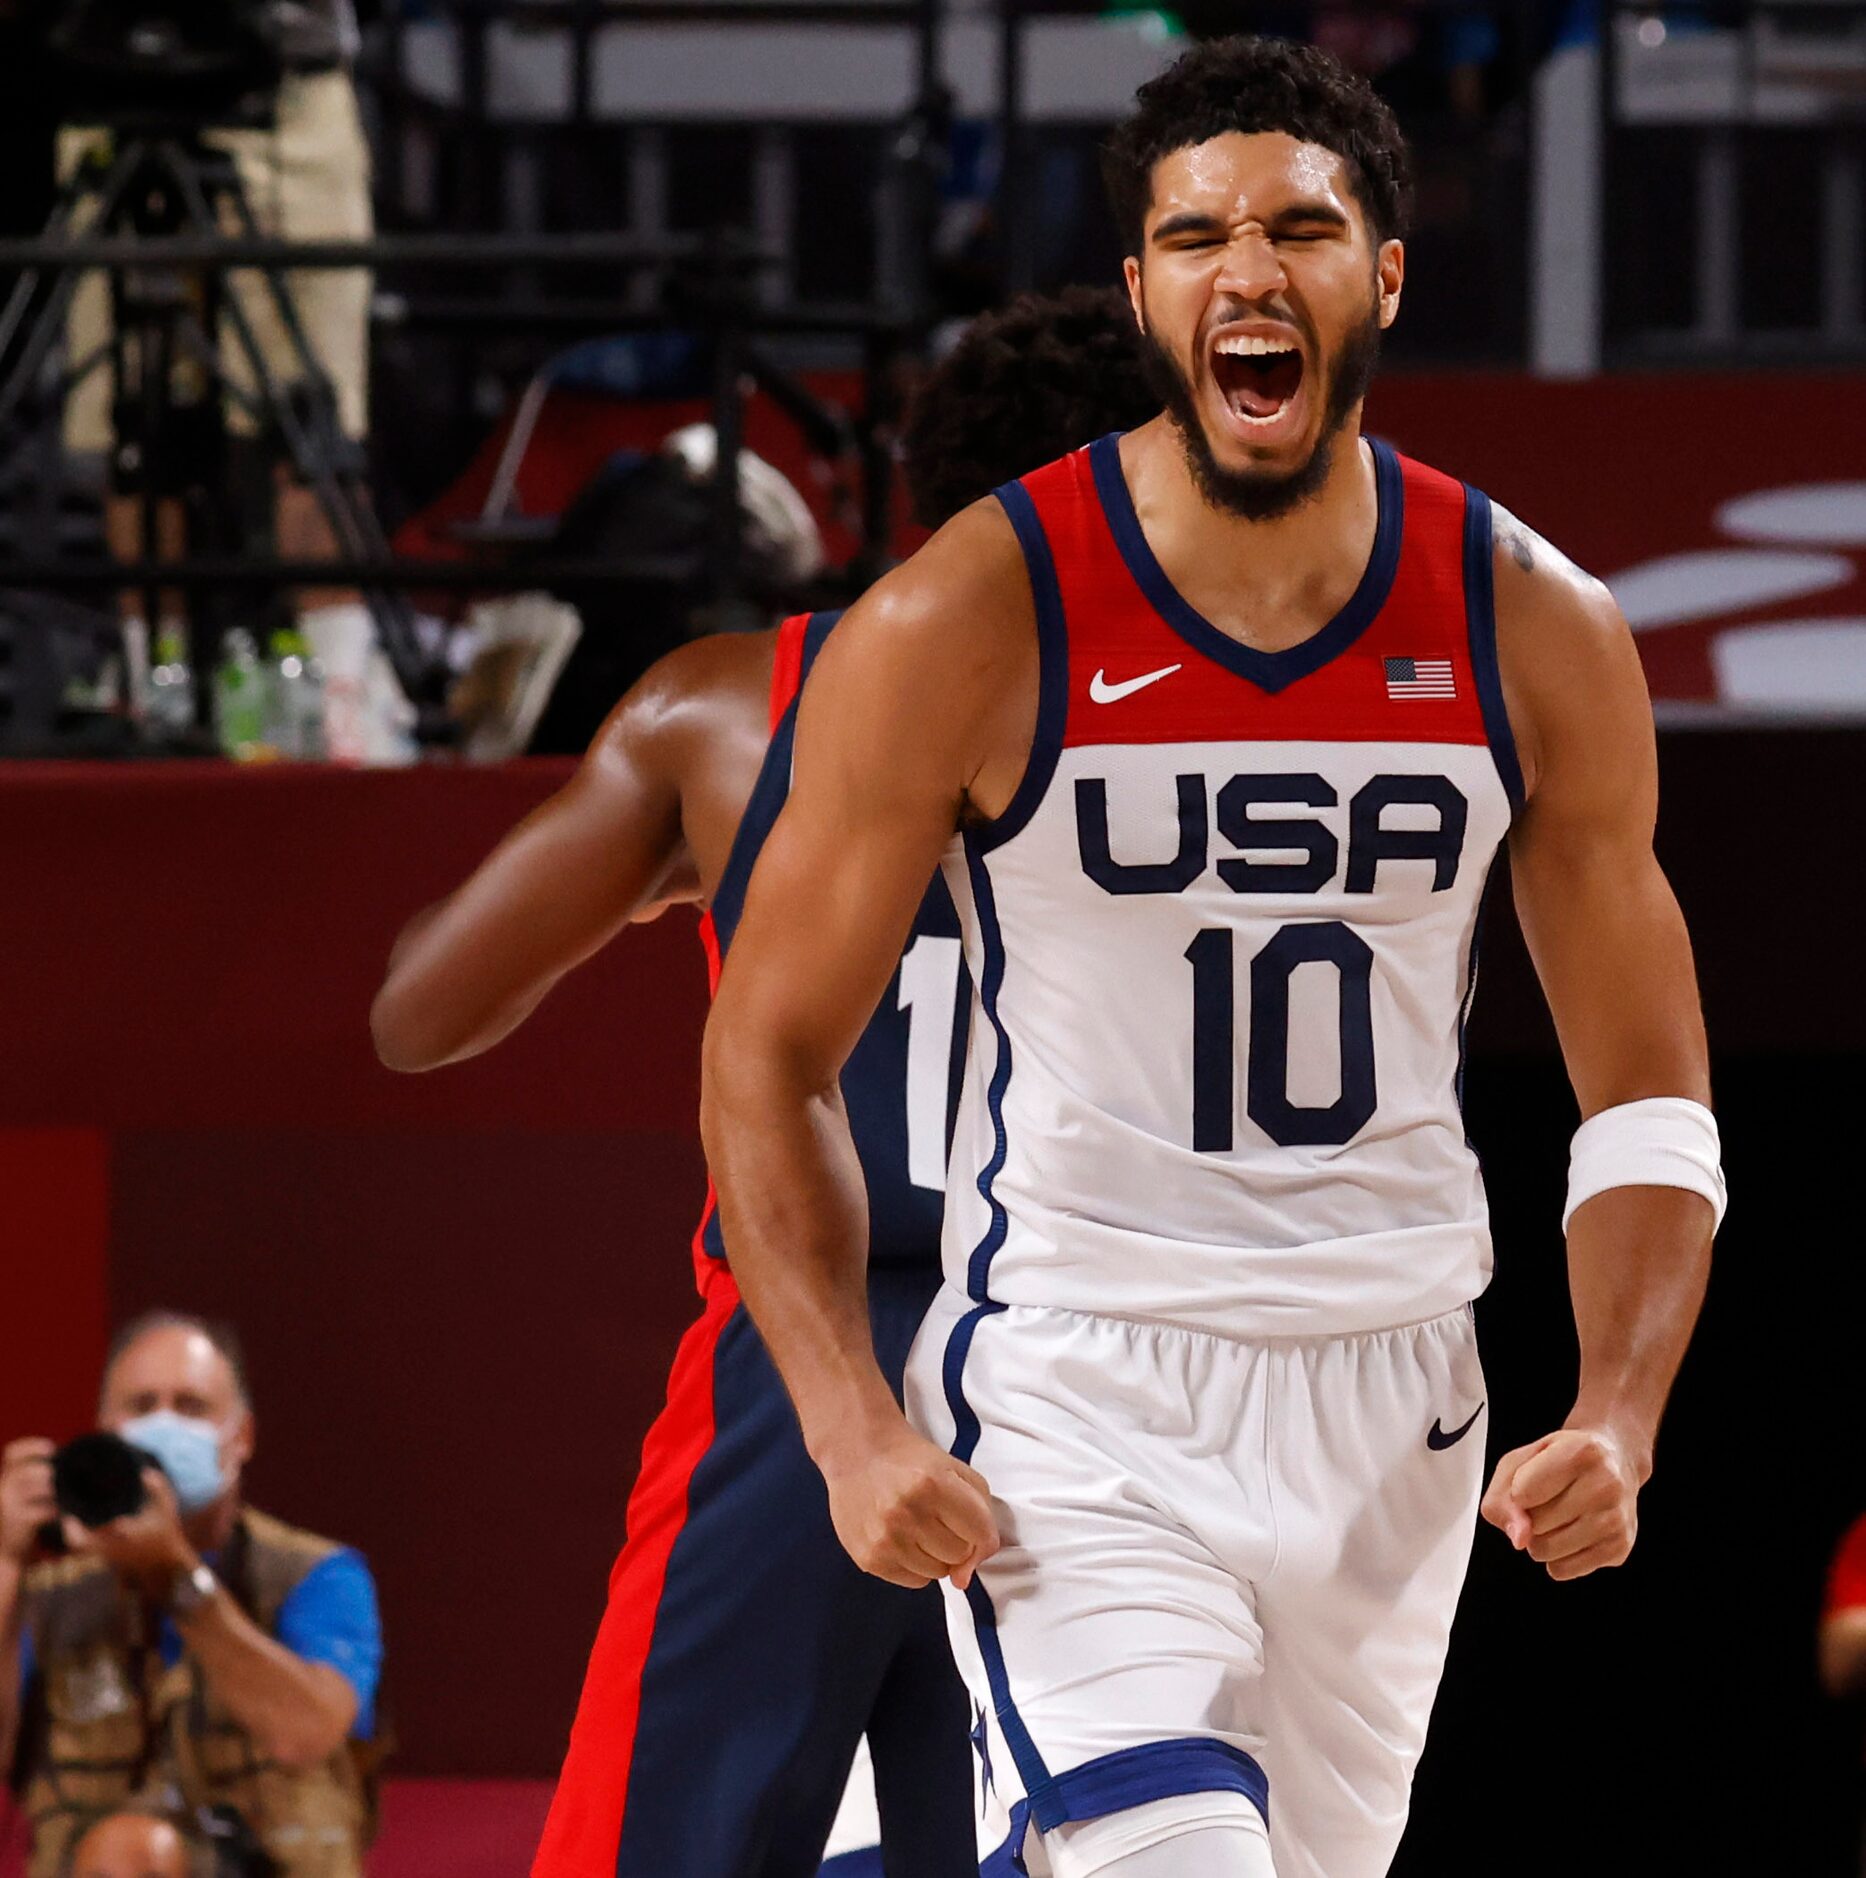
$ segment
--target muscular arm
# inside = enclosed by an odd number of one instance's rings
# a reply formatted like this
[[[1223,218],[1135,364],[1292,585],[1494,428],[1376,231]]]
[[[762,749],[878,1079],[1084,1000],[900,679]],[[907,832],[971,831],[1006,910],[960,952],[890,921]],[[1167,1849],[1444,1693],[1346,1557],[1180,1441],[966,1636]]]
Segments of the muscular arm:
[[[735,1276],[795,1402],[806,1441],[827,1482],[839,1534],[860,1565],[900,1583],[918,1583],[986,1555],[997,1540],[979,1478],[909,1430],[875,1361],[865,1303],[866,1209],[860,1170],[837,1095],[837,1076],[889,980],[928,880],[968,804],[990,814],[1009,796],[1003,777],[1009,663],[1034,654],[1028,597],[1008,524],[993,504],[965,514],[849,612],[816,665],[801,707],[792,794],[761,855],[705,1038],[702,1128]],[[1027,724],[1013,761],[1020,770],[1030,743]]]
[[[417,1072],[489,1050],[527,1018],[557,982],[633,921],[652,918],[670,904],[700,897],[699,875],[683,820],[683,784],[709,731],[708,712],[736,701],[761,734],[769,679],[771,634],[695,642],[656,664],[613,710],[570,783],[526,818],[451,897],[415,916],[398,940],[370,1016],[379,1058],[392,1069]]]
[[[1511,839],[1511,869],[1518,914],[1557,1028],[1566,1066],[1584,1118],[1615,1105],[1663,1095],[1710,1101],[1707,1053],[1690,945],[1679,907],[1653,853],[1658,768],[1649,702],[1632,637],[1608,593],[1501,512],[1496,573],[1500,652],[1508,704],[1524,763],[1528,802]],[[1713,1209],[1700,1195],[1664,1187],[1621,1187],[1599,1194],[1576,1211],[1567,1232],[1570,1282],[1580,1347],[1578,1395],[1562,1430],[1500,1463],[1485,1512],[1562,1579],[1622,1561],[1634,1541],[1636,1491],[1650,1474],[1658,1423],[1703,1299],[1708,1273]]]

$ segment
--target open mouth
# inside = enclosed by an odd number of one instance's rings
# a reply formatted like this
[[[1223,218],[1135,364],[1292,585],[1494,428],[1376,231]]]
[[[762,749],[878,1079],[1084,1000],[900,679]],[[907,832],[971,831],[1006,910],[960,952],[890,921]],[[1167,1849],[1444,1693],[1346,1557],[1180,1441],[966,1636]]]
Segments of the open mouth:
[[[1267,427],[1275,423],[1297,396],[1304,374],[1303,356],[1297,347],[1279,338],[1234,335],[1220,338],[1213,349],[1212,365],[1216,386],[1233,416],[1246,425]]]

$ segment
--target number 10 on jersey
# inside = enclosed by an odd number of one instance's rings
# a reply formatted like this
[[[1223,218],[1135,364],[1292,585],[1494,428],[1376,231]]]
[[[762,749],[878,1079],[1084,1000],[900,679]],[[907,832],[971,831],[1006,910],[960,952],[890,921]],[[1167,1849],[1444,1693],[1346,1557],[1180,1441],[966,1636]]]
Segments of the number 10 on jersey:
[[[1345,1145],[1369,1121],[1376,1105],[1371,993],[1373,954],[1365,941],[1340,921],[1284,924],[1249,961],[1250,1002],[1245,1081],[1248,1117],[1279,1146]],[[1193,1147],[1200,1152],[1226,1153],[1234,1148],[1237,1032],[1235,933],[1228,927],[1200,929],[1183,954],[1192,968],[1193,1051],[1192,1078]],[[1291,981],[1298,967],[1307,964],[1332,966],[1336,977],[1340,1093],[1328,1106],[1297,1106],[1288,1097],[1291,1048],[1304,1049],[1306,1040],[1291,1035]]]

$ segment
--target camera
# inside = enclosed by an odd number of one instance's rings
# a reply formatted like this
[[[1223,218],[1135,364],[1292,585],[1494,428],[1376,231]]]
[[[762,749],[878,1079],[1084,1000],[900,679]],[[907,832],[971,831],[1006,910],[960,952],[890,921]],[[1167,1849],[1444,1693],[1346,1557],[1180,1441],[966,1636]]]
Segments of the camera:
[[[284,72],[279,21],[274,0],[45,0],[36,9],[39,34],[51,60],[66,119],[110,121],[126,115],[171,114],[191,120],[245,121],[275,96]]]
[[[54,1498],[61,1514],[71,1516],[92,1529],[141,1510],[146,1498],[143,1470],[160,1464],[154,1455],[113,1433],[98,1431],[79,1436],[58,1449],[52,1459]]]

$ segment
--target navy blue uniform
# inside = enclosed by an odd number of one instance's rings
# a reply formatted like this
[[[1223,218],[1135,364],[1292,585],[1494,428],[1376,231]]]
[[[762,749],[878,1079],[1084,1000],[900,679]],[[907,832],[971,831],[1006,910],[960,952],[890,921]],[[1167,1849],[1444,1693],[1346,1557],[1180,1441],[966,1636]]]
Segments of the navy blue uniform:
[[[834,1878],[969,1878],[976,1872],[969,1714],[948,1650],[938,1590],[907,1591],[860,1573],[835,1539],[822,1480],[805,1451],[792,1407],[729,1272],[712,1196],[693,1247],[704,1311],[681,1342],[664,1411],[649,1434],[609,1597],[533,1878],[813,1878],[861,1735],[870,1739],[884,1844],[883,1862],[836,1859]],[[866,1180],[870,1220],[870,1307],[878,1358],[898,1397],[907,1352],[939,1284],[941,1187],[964,1045],[959,924],[942,883],[931,886],[896,976],[842,1075],[842,1092]],[[788,794],[798,690],[837,615],[814,615],[781,628],[773,685],[773,738],[703,929],[714,973],[732,941],[754,862]]]

